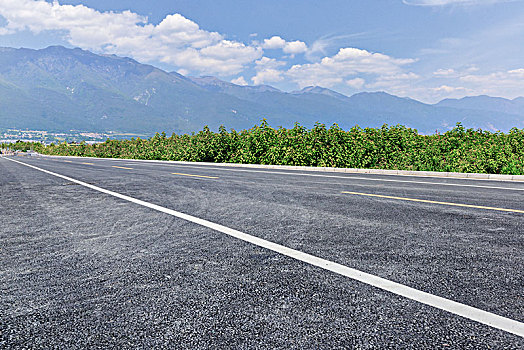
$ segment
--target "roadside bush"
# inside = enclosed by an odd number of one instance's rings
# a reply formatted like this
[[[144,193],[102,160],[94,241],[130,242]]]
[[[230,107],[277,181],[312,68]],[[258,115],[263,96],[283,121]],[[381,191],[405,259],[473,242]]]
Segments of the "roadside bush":
[[[10,146],[15,149],[33,149],[44,154],[112,158],[124,158],[208,162],[223,162],[333,167],[396,169],[427,171],[467,172],[524,175],[524,129],[514,128],[508,133],[466,129],[459,123],[455,128],[442,134],[421,135],[415,130],[400,125],[394,126],[385,125],[380,128],[362,128],[356,126],[345,132],[335,124],[328,128],[323,124],[318,123],[310,130],[298,124],[289,129],[283,128],[273,129],[264,119],[261,124],[239,132],[221,127],[217,133],[205,126],[202,131],[189,135],[172,135],[168,138],[165,133],[155,135],[149,139],[111,140],[95,145],[62,143],[49,145],[18,143]]]

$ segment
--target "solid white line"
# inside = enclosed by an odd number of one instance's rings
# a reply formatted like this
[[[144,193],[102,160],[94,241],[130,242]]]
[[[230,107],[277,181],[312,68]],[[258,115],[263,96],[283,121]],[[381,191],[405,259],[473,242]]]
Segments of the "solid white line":
[[[253,244],[309,264],[350,278],[381,289],[466,318],[519,336],[524,337],[524,323],[507,318],[479,309],[428,293],[367,273],[327,260],[293,249],[256,237],[228,227],[144,201],[102,188],[13,159],[5,158],[9,160],[20,164],[83,186],[139,205],[156,210],[211,229],[221,232],[230,236]]]

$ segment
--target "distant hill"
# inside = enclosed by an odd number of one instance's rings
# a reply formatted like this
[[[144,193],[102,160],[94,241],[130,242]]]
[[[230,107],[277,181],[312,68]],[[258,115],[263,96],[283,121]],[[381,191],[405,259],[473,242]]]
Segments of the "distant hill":
[[[517,115],[524,116],[524,97],[516,98],[512,100],[498,97],[492,97],[483,95],[479,96],[466,97],[459,99],[445,99],[436,104],[435,106],[442,107],[450,107],[464,109],[498,112]]]
[[[169,73],[149,65],[142,64],[132,59],[109,55],[99,55],[83,50],[54,46],[41,50],[0,48],[0,128],[22,128],[55,131],[111,131],[145,133],[161,131],[182,133],[201,130],[205,124],[216,130],[221,125],[238,130],[251,127],[265,117],[271,125],[289,127],[298,122],[307,127],[312,127],[316,121],[329,125],[336,123],[346,129],[358,124],[362,127],[376,127],[385,124],[401,124],[415,128],[424,133],[447,130],[459,121],[468,127],[507,131],[512,127],[524,128],[524,98],[510,100],[482,96],[453,100],[444,100],[435,105],[425,104],[412,99],[397,97],[383,92],[361,93],[349,97],[325,88],[311,87],[287,93],[270,86],[240,86],[212,77],[186,77],[174,72]]]

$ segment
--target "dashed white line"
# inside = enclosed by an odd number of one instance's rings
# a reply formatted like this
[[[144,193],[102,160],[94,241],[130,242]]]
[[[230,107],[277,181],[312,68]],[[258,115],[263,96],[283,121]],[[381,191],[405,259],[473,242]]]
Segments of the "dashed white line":
[[[191,222],[223,233],[233,237],[295,259],[350,278],[375,287],[463,317],[519,336],[524,337],[524,323],[520,322],[460,303],[422,291],[364,272],[324,259],[293,249],[250,235],[234,229],[187,214],[170,209],[102,188],[22,162],[13,159],[5,158],[11,161],[66,180],[96,191],[103,193]]]

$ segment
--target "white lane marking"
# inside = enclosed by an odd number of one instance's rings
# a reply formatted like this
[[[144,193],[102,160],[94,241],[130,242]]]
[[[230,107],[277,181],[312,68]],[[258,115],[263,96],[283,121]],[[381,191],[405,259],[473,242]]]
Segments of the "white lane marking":
[[[350,180],[354,179],[355,180],[376,181],[381,182],[388,182],[411,183],[429,185],[439,185],[446,186],[467,187],[493,189],[507,190],[524,191],[524,188],[515,188],[495,186],[476,185],[433,182],[418,181],[406,180],[382,179],[352,176],[345,176],[302,173],[293,173],[277,171],[256,170],[246,169],[227,169],[223,167],[213,167],[210,169],[229,171],[263,173],[283,175],[294,176],[302,176],[317,177],[334,178]],[[201,166],[186,165],[166,164],[154,164],[159,165],[184,168],[185,167],[197,168],[207,170]]]
[[[221,232],[230,236],[253,244],[309,264],[347,277],[430,306],[467,318],[474,321],[524,337],[524,323],[507,318],[479,309],[428,293],[367,273],[327,260],[293,249],[259,238],[225,226],[183,213],[102,188],[56,173],[12,159],[7,159],[20,164],[83,186],[139,205],[159,211],[202,226]]]

